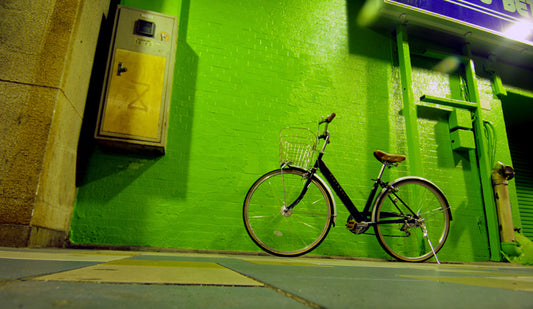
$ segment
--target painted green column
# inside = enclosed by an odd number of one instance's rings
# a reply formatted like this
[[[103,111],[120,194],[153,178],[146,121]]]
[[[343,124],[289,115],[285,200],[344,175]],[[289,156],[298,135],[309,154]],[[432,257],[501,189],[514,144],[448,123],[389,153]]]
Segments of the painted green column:
[[[410,173],[414,175],[422,176],[421,153],[420,154],[417,109],[412,88],[412,69],[410,55],[410,51],[405,26],[402,25],[397,27],[396,36],[399,60],[399,64],[402,88],[403,106],[404,106],[403,111],[406,123],[406,130],[408,146],[408,154]]]
[[[468,90],[469,102],[461,102],[458,107],[470,109],[474,115],[474,128],[476,143],[476,153],[472,150],[469,154],[471,162],[479,161],[479,171],[481,182],[489,242],[491,260],[496,261],[501,261],[498,221],[493,196],[491,177],[491,170],[487,140],[484,139],[484,128],[480,98],[479,97],[474,65],[468,45],[465,48],[465,54],[469,57],[464,61]],[[405,26],[402,25],[397,28],[396,38],[397,42],[404,108],[403,112],[405,117],[408,146],[408,155],[411,160],[410,167],[410,173],[414,175],[422,175],[421,155],[420,151],[416,104],[412,88],[412,69],[410,57],[410,53]],[[430,97],[422,99],[426,101],[431,99]]]
[[[495,205],[491,179],[491,169],[489,155],[488,143],[484,137],[485,128],[484,127],[482,111],[477,82],[474,63],[471,55],[470,46],[466,44],[463,52],[468,56],[469,60],[465,62],[465,73],[467,81],[469,101],[478,104],[473,113],[474,117],[473,122],[476,142],[477,158],[479,165],[479,171],[481,180],[482,190],[485,212],[488,234],[491,258],[494,261],[501,261],[498,221]]]

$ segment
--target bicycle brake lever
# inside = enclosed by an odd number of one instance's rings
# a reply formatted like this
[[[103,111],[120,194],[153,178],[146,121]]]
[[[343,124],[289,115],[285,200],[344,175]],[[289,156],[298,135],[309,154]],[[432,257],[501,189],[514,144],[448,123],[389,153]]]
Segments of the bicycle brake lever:
[[[318,136],[318,139],[322,139],[326,140],[327,138],[327,142],[329,145],[330,141],[328,137],[329,137],[329,132],[325,131],[327,132]]]

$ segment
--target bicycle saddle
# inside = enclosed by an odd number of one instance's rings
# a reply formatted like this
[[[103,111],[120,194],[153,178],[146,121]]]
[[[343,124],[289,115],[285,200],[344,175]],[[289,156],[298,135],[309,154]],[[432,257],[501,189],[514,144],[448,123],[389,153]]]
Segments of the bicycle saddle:
[[[380,150],[375,150],[374,152],[374,156],[375,156],[377,160],[383,163],[395,163],[404,161],[407,157],[405,155],[391,154],[386,153]]]

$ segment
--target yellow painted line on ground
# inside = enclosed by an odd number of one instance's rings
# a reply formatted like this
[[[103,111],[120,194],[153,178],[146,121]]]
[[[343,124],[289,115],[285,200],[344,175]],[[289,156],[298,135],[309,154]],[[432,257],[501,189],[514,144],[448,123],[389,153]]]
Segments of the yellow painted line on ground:
[[[439,269],[439,271],[451,273],[462,274],[474,276],[493,277],[520,277],[524,278],[529,277],[532,281],[533,279],[533,274],[531,275],[515,273],[505,272],[500,272],[497,270],[491,271],[483,270],[461,269]]]
[[[404,275],[400,277],[416,279],[436,281],[441,282],[445,282],[462,284],[483,287],[487,287],[522,291],[531,292],[533,291],[533,282],[530,276],[518,277],[514,276],[506,278],[507,277],[453,277],[431,276],[418,276]]]
[[[33,260],[67,261],[75,261],[98,262],[106,262],[114,260],[126,258],[134,256],[136,254],[107,254],[87,253],[79,252],[81,253],[65,252],[48,252],[28,251],[22,250],[18,251],[4,250],[0,250],[0,258],[10,259]]]
[[[84,282],[107,283],[123,283],[154,284],[169,285],[173,284],[180,285],[204,285],[227,286],[264,286],[263,284],[215,263],[207,262],[154,261],[142,260],[120,260],[54,274],[37,277],[33,280],[48,281],[67,281]]]
[[[252,263],[256,264],[265,265],[277,265],[298,266],[305,266],[326,267],[330,267],[329,265],[325,265],[314,263],[307,262],[303,262],[295,261],[297,262],[289,261],[284,261],[264,260],[257,260],[245,259],[241,259],[241,260]]]
[[[216,263],[210,262],[179,261],[157,260],[128,259],[124,259],[120,260],[111,261],[104,264],[107,265],[113,265],[132,266],[155,267],[169,267],[192,268],[203,268],[222,269],[226,269],[226,268]]]

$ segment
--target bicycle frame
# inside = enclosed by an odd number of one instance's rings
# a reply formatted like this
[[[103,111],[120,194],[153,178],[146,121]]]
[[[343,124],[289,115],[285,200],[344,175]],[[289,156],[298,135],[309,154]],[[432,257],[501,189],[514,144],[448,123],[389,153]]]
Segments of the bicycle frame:
[[[365,205],[363,212],[359,211],[326,164],[322,158],[325,152],[325,148],[329,142],[329,133],[326,126],[325,134],[321,136],[325,141],[323,146],[317,157],[317,158],[313,167],[310,171],[309,177],[302,191],[296,200],[285,209],[289,210],[295,207],[301,200],[304,196],[311,182],[312,176],[319,170],[333,189],[344,205],[357,222],[370,221],[370,211],[378,189],[383,183],[381,179],[387,164],[383,164],[377,179],[375,181]]]
[[[381,182],[381,177],[385,166],[383,166],[378,179],[374,183],[371,191],[368,197],[364,208],[362,212],[357,208],[341,185],[334,176],[330,169],[329,169],[326,164],[322,159],[320,154],[316,162],[320,171],[338,197],[339,197],[346,208],[353,217],[358,222],[366,221],[370,221],[371,209],[373,202]]]
[[[296,148],[307,153],[322,142],[312,167],[308,166],[309,161],[303,162],[298,160],[298,152],[290,152],[283,142],[291,144],[282,138],[286,135],[281,135],[280,152],[281,169],[268,172],[259,178],[249,190],[244,201],[243,216],[247,232],[255,243],[266,252],[280,256],[298,256],[312,251],[324,240],[331,227],[336,225],[337,211],[333,190],[350,214],[346,223],[346,228],[356,235],[365,234],[369,227],[373,227],[380,246],[391,256],[399,260],[411,262],[422,262],[434,256],[438,263],[437,253],[442,247],[449,233],[451,217],[450,206],[443,192],[432,182],[422,177],[406,176],[390,181],[382,181],[385,168],[395,166],[407,158],[403,155],[389,154],[379,150],[374,151],[374,155],[382,164],[378,177],[374,181],[363,209],[361,204],[359,210],[323,160],[326,148],[330,141],[330,132],[326,129],[336,114],[332,113],[318,123],[316,139],[310,139],[309,143],[313,148],[299,147],[308,143],[293,142]],[[296,219],[290,219],[294,214]]]

